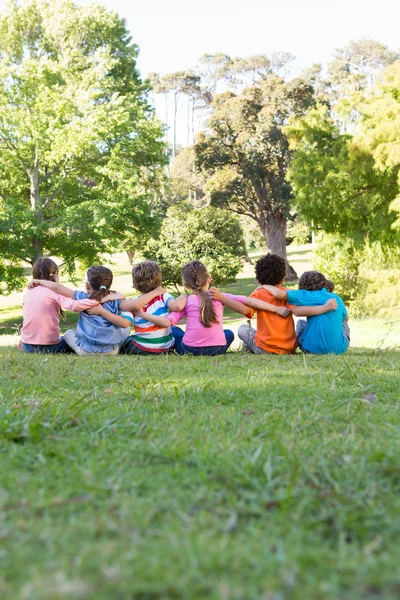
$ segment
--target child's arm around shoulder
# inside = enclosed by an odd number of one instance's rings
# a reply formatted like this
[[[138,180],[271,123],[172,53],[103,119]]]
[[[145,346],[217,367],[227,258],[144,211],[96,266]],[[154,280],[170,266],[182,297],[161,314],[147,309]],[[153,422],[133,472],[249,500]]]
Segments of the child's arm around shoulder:
[[[231,298],[221,292],[218,288],[213,287],[209,289],[212,299],[221,302],[225,306],[245,316],[251,315],[251,311],[249,310],[249,306]]]
[[[161,327],[170,327],[173,325],[172,324],[171,320],[167,317],[157,316],[140,310],[136,310],[138,311],[135,311],[135,316],[139,317]]]
[[[182,294],[177,298],[171,297],[168,301],[167,305],[169,310],[175,312],[179,312],[183,310],[184,310],[185,306],[186,306],[187,296],[186,294]]]
[[[100,304],[99,304],[87,310],[87,313],[91,315],[98,315],[103,317],[110,322],[118,327],[123,328],[130,327],[131,321],[119,315],[114,314],[107,310]]]
[[[120,306],[121,310],[135,312],[142,309],[145,306],[154,298],[157,296],[161,296],[165,293],[165,289],[160,286],[145,294],[140,295],[138,298],[129,299],[121,300]]]
[[[266,284],[263,285],[259,287],[262,288],[269,292],[274,298],[281,300],[287,300],[288,296],[286,290],[278,287]]]
[[[335,298],[330,298],[325,304],[317,306],[291,306],[292,313],[296,316],[303,317],[316,316],[330,312],[336,310],[338,306],[337,302]]]
[[[48,288],[59,294],[69,298],[74,298],[74,290],[71,289],[63,285],[63,284],[51,281],[38,279],[32,279],[28,285],[28,289],[32,289],[40,285]]]

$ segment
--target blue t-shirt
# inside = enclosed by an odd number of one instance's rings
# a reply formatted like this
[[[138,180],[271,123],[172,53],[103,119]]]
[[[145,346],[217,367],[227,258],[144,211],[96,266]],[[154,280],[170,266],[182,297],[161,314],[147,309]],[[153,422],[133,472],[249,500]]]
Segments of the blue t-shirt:
[[[338,309],[316,316],[308,317],[306,327],[301,337],[301,346],[310,353],[323,354],[332,353],[339,354],[343,353],[347,350],[349,343],[343,332],[342,325],[343,321],[347,318],[347,311],[343,302],[338,295],[330,292],[324,289],[316,291],[302,290],[287,290],[288,303],[297,306],[319,306],[325,304],[330,298],[335,298],[338,305]]]
[[[76,331],[77,345],[87,352],[100,352],[98,353],[110,352],[116,349],[123,340],[121,328],[113,324],[100,315],[89,315],[84,312],[80,312]],[[114,314],[118,315],[120,311],[120,299],[103,303],[104,308]],[[91,295],[81,291],[74,291],[74,299],[79,300],[88,298]]]

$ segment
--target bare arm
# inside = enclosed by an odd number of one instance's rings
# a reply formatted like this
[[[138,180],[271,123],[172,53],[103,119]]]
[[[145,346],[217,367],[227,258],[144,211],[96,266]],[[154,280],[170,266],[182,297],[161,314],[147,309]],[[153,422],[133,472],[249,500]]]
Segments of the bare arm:
[[[287,294],[286,290],[270,285],[267,284],[260,286],[266,290],[273,296],[277,299],[282,300],[287,300]]]
[[[248,306],[229,297],[222,293],[218,288],[213,287],[209,290],[212,298],[221,302],[225,306],[235,311],[248,317],[251,313]]]
[[[262,310],[272,312],[278,314],[279,316],[286,317],[291,313],[291,309],[286,306],[277,306],[258,299],[248,297],[245,303],[250,307],[256,310]]]
[[[150,314],[147,313],[140,310],[139,310],[135,312],[135,316],[139,316],[139,317],[148,321],[156,325],[163,327],[171,327],[172,323],[167,317],[163,317]]]
[[[296,316],[317,316],[337,309],[337,301],[333,298],[329,300],[323,305],[317,306],[291,306],[292,313]]]
[[[182,294],[177,298],[170,299],[168,303],[168,308],[170,311],[179,312],[183,310],[185,308],[186,304],[187,296],[186,294]]]
[[[131,323],[129,320],[121,316],[114,314],[107,310],[100,304],[87,310],[87,313],[91,315],[100,315],[113,324],[121,328],[125,328],[130,327]]]
[[[101,304],[104,304],[105,302],[117,300],[125,300],[125,296],[121,293],[117,292],[112,292],[114,293],[110,293],[101,300]]]
[[[165,293],[165,289],[160,286],[153,290],[134,299],[130,299],[122,300],[120,304],[121,310],[125,310],[135,312],[142,309],[145,306],[154,298],[157,296],[161,296]]]
[[[74,298],[74,290],[71,289],[59,283],[51,281],[38,279],[32,279],[32,281],[28,283],[28,288],[31,289],[39,285],[46,287],[50,289],[59,294],[69,298]]]

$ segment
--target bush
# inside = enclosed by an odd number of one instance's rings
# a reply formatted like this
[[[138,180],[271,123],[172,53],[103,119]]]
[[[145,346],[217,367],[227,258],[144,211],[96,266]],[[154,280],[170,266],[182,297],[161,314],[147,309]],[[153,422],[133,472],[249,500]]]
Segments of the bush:
[[[342,299],[346,303],[352,303],[359,302],[365,291],[365,282],[360,275],[360,266],[362,258],[362,252],[356,247],[351,239],[333,234],[320,234],[317,240],[317,245],[313,259],[313,265],[315,269],[321,272],[335,283],[335,291]]]
[[[299,245],[303,245],[311,242],[311,231],[309,226],[305,223],[297,218],[294,221],[288,220],[287,225],[287,231],[286,240],[288,245],[292,244]]]
[[[241,256],[245,255],[245,246],[242,229],[239,220],[229,212],[213,207],[206,207],[202,209],[194,209],[186,203],[169,208],[163,222],[159,239],[150,241],[145,248],[144,254],[146,258],[157,261],[162,269],[164,285],[180,285],[182,281],[181,268],[187,261],[196,259],[202,261],[206,266],[213,278],[213,282],[218,285],[234,279],[241,269]]]

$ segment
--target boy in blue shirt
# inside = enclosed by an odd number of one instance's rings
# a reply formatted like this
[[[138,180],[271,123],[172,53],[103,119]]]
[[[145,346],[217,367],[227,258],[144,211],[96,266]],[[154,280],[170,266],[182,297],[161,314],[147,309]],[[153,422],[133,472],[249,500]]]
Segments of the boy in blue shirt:
[[[276,299],[287,300],[289,304],[300,306],[317,306],[325,304],[329,299],[334,298],[337,302],[337,309],[320,315],[297,321],[296,332],[297,344],[304,353],[326,354],[330,353],[341,354],[348,350],[350,339],[350,330],[348,324],[348,313],[344,304],[340,297],[333,293],[334,285],[331,281],[326,279],[324,275],[316,271],[307,271],[300,277],[298,290],[285,290],[272,286],[266,285],[262,286],[270,292]]]

